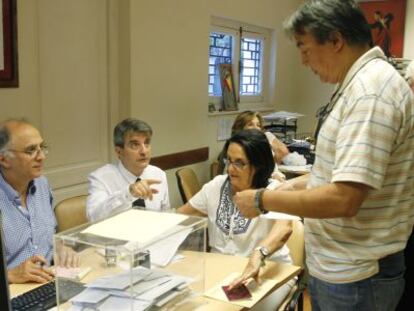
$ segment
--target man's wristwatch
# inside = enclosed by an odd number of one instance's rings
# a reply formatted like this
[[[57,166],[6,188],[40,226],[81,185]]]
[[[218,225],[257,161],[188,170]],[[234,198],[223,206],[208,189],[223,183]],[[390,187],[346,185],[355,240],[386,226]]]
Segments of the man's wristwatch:
[[[254,199],[254,207],[258,210],[260,214],[265,214],[269,212],[263,207],[263,194],[266,189],[264,188],[262,188],[257,190]]]
[[[255,251],[259,251],[261,256],[261,266],[264,266],[265,264],[265,260],[270,254],[270,253],[267,247],[263,246],[259,246],[254,249]]]

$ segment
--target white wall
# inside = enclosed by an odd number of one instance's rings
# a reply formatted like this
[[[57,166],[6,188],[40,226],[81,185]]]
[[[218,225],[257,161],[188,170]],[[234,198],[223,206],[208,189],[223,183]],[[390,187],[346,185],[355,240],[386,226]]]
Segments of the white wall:
[[[17,2],[18,34],[19,88],[0,89],[1,118],[24,117],[33,122],[42,132],[44,137],[51,147],[47,162],[46,173],[55,191],[56,199],[85,192],[85,184],[87,173],[108,161],[107,118],[108,114],[107,77],[107,0],[73,0],[69,1],[61,0],[19,0]]]
[[[288,77],[292,76],[298,61],[288,56],[294,51],[294,47],[281,32],[281,20],[294,8],[294,1],[280,1],[268,0],[264,1],[232,0],[223,1],[213,0],[188,0],[166,1],[160,0],[146,1],[130,1],[131,42],[131,115],[146,120],[154,127],[153,150],[155,155],[177,152],[206,146],[210,146],[210,158],[215,159],[223,143],[217,143],[217,123],[221,117],[208,117],[207,108],[208,99],[207,88],[208,56],[210,16],[218,16],[272,29],[278,44],[277,71],[272,74],[278,78],[272,85],[271,100],[267,105],[280,109],[290,106],[295,89]],[[174,172],[168,172],[172,205],[177,206],[182,203],[178,196]],[[208,181],[209,163],[193,165],[199,178],[203,182]],[[223,118],[234,118],[233,114]]]

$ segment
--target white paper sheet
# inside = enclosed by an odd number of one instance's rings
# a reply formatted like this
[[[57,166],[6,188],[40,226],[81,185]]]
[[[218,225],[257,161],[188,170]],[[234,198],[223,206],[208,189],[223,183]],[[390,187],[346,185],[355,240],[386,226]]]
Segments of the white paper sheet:
[[[295,173],[301,173],[303,174],[308,173],[311,171],[312,167],[311,163],[306,165],[299,166],[285,165],[279,165],[278,167],[282,172]]]
[[[160,297],[156,300],[155,304],[157,307],[161,307],[173,299],[181,293],[178,291],[173,290],[173,291],[168,292]]]
[[[169,264],[174,256],[178,248],[183,242],[190,233],[191,233],[192,228],[187,229],[174,234],[167,238],[153,244],[147,249],[150,251],[151,264],[155,264],[159,266],[163,267]]]
[[[260,217],[262,218],[274,220],[300,220],[300,217],[293,215],[283,213],[275,212],[269,212],[265,214],[261,214]]]
[[[134,285],[132,288],[133,293],[134,297],[143,294],[143,293],[163,284],[170,281],[172,277],[168,276],[164,276],[164,277],[151,280],[147,281],[141,281]],[[129,297],[131,294],[130,289],[122,291],[123,290],[111,290],[108,292],[112,295],[120,297]]]
[[[147,310],[148,307],[152,304],[151,302],[135,300],[134,299],[118,297],[111,296],[100,305],[99,308],[100,311],[130,311],[131,309],[131,301],[133,304],[132,310],[137,311],[142,311]]]
[[[277,280],[262,279],[260,285],[254,289],[249,291],[253,297],[249,298],[241,299],[237,300],[229,301],[222,288],[222,286],[228,285],[241,274],[236,272],[231,274],[222,281],[206,291],[204,295],[211,298],[229,303],[240,306],[250,308],[255,304],[267,293],[277,284]]]
[[[146,291],[142,294],[137,296],[138,299],[146,300],[148,301],[152,301],[165,294],[184,283],[185,283],[184,279],[179,277],[173,276],[172,276],[170,280],[161,284],[155,288],[149,289],[151,290]]]
[[[99,278],[85,285],[86,287],[91,288],[107,289],[124,290],[131,285],[131,276],[129,271],[115,275],[111,275]],[[142,280],[146,277],[151,274],[151,270],[143,267],[137,267],[132,270],[132,280],[134,284]]]
[[[73,303],[92,304],[96,304],[104,300],[105,299],[109,296],[109,292],[108,291],[92,288],[87,288],[83,291],[69,300]]]
[[[217,136],[217,140],[220,141],[226,140],[230,138],[231,134],[231,129],[234,121],[233,120],[233,119],[224,118],[220,118],[218,121],[218,126],[217,131],[218,129]]]
[[[137,242],[143,245],[155,240],[165,232],[189,217],[181,214],[156,212],[132,209],[92,225],[81,232],[83,233],[92,234],[108,238]]]

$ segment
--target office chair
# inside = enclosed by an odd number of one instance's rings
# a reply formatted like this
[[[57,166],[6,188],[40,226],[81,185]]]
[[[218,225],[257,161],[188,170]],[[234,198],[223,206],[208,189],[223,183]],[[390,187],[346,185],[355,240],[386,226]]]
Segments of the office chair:
[[[60,232],[82,224],[88,222],[86,215],[86,201],[87,195],[81,195],[65,199],[58,203],[55,208],[55,213],[58,225],[58,232]]]
[[[220,174],[219,169],[219,162],[218,160],[214,160],[210,165],[210,179],[212,179],[216,176]]]
[[[277,310],[279,311],[283,311],[287,310],[292,311],[296,310],[296,306],[298,311],[303,311],[303,292],[305,288],[303,284],[305,261],[304,234],[304,226],[301,220],[294,220],[293,223],[293,230],[291,235],[286,243],[289,249],[293,264],[302,268],[302,270],[298,277],[298,281],[292,288],[289,294],[282,303]]]
[[[198,179],[194,171],[190,168],[184,168],[177,170],[175,173],[177,180],[178,187],[182,200],[184,204],[188,202],[189,199],[201,189]]]

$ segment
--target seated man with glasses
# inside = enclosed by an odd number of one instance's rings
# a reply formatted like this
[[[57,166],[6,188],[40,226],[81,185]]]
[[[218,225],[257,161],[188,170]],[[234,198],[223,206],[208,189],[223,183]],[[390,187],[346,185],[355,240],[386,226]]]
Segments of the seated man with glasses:
[[[113,213],[129,207],[153,210],[158,211],[170,209],[167,180],[165,172],[159,168],[149,164],[151,157],[151,147],[152,129],[145,121],[129,118],[122,121],[116,125],[113,135],[115,151],[119,161],[114,164],[108,164],[91,173],[89,177],[89,195],[87,201],[87,215],[90,221],[95,221],[107,217]]]
[[[0,205],[1,217],[5,247],[8,281],[12,283],[36,282],[43,283],[51,280],[54,275],[52,269],[45,267],[50,264],[53,256],[53,237],[57,225],[52,205],[53,198],[47,180],[43,175],[43,167],[47,152],[47,147],[38,130],[25,120],[16,120],[12,119],[0,124]],[[59,246],[57,264],[68,266],[77,266],[80,258],[72,250],[65,246]]]
[[[257,277],[265,259],[291,263],[289,251],[285,243],[291,234],[292,230],[291,220],[271,220],[262,218],[248,219],[241,214],[238,206],[233,203],[233,196],[236,192],[248,189],[274,189],[279,186],[280,182],[270,178],[273,172],[275,164],[270,145],[264,133],[255,129],[238,131],[226,143],[223,149],[226,155],[227,167],[227,174],[217,176],[207,184],[183,206],[178,208],[178,212],[191,215],[208,217],[209,244],[213,252],[249,257],[249,261],[241,278],[234,281],[231,285],[236,287],[250,277]],[[255,306],[255,310],[275,310],[288,294],[295,281],[291,280]],[[262,207],[260,201],[256,206],[260,212]]]

